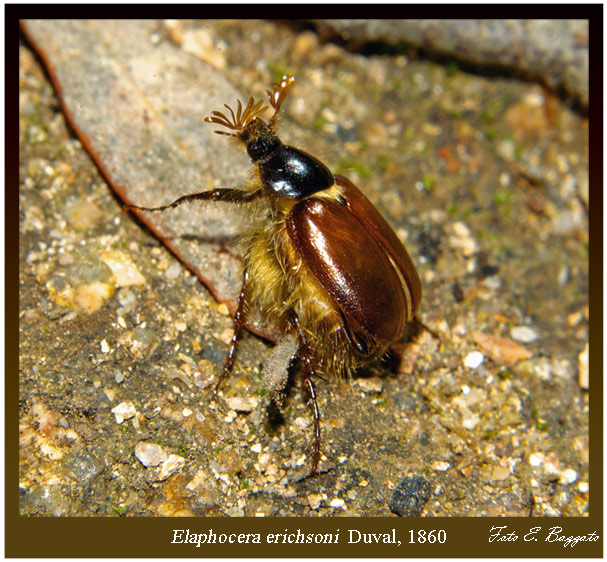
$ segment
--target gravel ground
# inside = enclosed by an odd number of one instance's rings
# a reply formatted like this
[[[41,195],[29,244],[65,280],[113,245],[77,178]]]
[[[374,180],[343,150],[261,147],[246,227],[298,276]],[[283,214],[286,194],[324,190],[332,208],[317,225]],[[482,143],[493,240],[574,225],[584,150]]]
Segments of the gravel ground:
[[[242,341],[235,370],[218,402],[210,402],[211,386],[219,373],[233,328],[228,310],[148,231],[127,214],[68,126],[39,61],[25,44],[20,44],[20,513],[25,516],[198,515],[235,516],[587,516],[589,496],[588,381],[588,120],[537,84],[464,72],[456,66],[418,60],[408,52],[361,56],[332,43],[320,44],[316,33],[267,21],[171,23],[178,49],[193,37],[199,47],[196,54],[227,73],[243,95],[259,95],[285,70],[299,79],[287,102],[281,130],[285,140],[316,155],[358,184],[391,222],[418,266],[425,291],[419,318],[441,337],[413,328],[385,361],[371,366],[352,381],[330,380],[317,383],[323,430],[321,474],[298,482],[297,476],[310,460],[311,418],[297,367],[283,408],[274,406],[261,385],[261,368],[271,344],[247,332]],[[234,160],[246,157],[235,149]]]

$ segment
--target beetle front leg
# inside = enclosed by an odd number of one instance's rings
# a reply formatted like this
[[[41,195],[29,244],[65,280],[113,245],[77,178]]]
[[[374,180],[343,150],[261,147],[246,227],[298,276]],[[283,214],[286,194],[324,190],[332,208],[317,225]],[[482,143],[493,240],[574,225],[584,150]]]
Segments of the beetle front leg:
[[[219,188],[213,190],[185,195],[168,204],[156,207],[145,207],[127,204],[124,208],[126,210],[133,210],[153,212],[164,211],[168,209],[177,207],[185,203],[189,203],[195,201],[213,201],[231,203],[245,203],[250,202],[261,196],[261,190],[249,192],[236,189]]]
[[[311,468],[307,476],[310,477],[316,474],[320,458],[321,435],[320,420],[320,411],[318,405],[315,387],[312,379],[319,376],[315,371],[312,363],[310,349],[305,335],[300,325],[299,318],[293,313],[293,323],[298,332],[300,356],[303,362],[305,371],[305,375],[303,383],[307,388],[310,395],[310,402],[312,406],[314,430],[315,437],[314,450]]]
[[[241,290],[237,302],[237,306],[233,320],[234,324],[234,332],[231,340],[230,347],[223,366],[222,372],[216,385],[212,397],[216,397],[220,386],[223,381],[232,371],[235,360],[237,346],[241,331],[244,324],[245,317],[246,295],[246,289],[249,277],[248,271],[245,266],[243,273],[243,280]]]

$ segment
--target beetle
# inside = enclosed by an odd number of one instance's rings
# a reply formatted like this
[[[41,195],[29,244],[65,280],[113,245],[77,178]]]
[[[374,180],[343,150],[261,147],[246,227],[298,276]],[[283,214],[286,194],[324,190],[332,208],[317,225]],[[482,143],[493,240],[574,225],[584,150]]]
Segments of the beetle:
[[[214,111],[204,120],[224,128],[214,132],[235,138],[244,146],[255,168],[254,180],[241,189],[222,188],[183,196],[169,204],[157,207],[126,206],[136,211],[161,211],[194,201],[213,201],[251,205],[251,222],[243,238],[243,280],[234,315],[234,333],[214,395],[233,368],[237,345],[245,320],[246,306],[259,307],[269,323],[293,339],[304,370],[303,384],[309,391],[313,413],[315,441],[309,476],[316,473],[320,459],[321,429],[314,379],[326,375],[349,376],[353,370],[383,355],[391,344],[401,338],[407,324],[414,319],[422,298],[420,277],[407,251],[390,225],[359,189],[345,177],[333,174],[323,162],[302,150],[282,143],[276,132],[276,122],[282,105],[294,82],[294,76],[286,75],[266,93],[274,114],[266,121],[260,117],[268,107],[251,97],[245,107],[238,99],[235,111],[226,104],[227,112]]]

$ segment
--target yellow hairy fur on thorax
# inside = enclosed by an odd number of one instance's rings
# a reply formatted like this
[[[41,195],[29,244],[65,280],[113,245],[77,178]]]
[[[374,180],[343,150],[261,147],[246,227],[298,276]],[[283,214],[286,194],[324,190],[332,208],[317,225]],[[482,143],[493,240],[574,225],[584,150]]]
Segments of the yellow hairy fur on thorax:
[[[295,201],[291,200],[282,208],[275,204],[271,209],[259,209],[252,220],[250,234],[243,239],[246,260],[245,265],[249,272],[249,280],[246,291],[250,306],[260,310],[269,322],[285,333],[294,330],[289,323],[288,313],[292,309],[298,317],[314,359],[318,374],[341,377],[348,376],[361,362],[357,357],[343,329],[339,312],[333,300],[316,279],[306,265],[296,253],[285,226],[288,214]],[[330,188],[320,196],[335,197],[338,192]]]

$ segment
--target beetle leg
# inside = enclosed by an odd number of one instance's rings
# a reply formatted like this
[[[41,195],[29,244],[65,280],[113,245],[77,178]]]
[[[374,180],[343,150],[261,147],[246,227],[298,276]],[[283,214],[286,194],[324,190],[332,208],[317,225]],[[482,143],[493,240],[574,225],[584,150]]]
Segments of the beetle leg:
[[[305,335],[300,325],[298,316],[293,313],[293,322],[297,330],[300,344],[299,349],[301,358],[303,362],[305,371],[305,375],[303,383],[307,388],[310,395],[310,400],[312,407],[315,439],[312,465],[308,477],[313,476],[317,470],[320,458],[321,433],[320,424],[320,411],[318,406],[315,387],[313,381],[313,377],[320,377],[316,373],[312,365],[310,349]]]
[[[133,205],[125,205],[125,210],[154,211],[163,211],[170,208],[174,208],[184,203],[195,201],[213,201],[235,203],[244,203],[249,202],[257,198],[262,194],[261,190],[250,192],[234,189],[217,188],[213,190],[186,195],[179,198],[171,203],[156,207],[144,207]]]
[[[234,332],[231,341],[230,348],[226,357],[221,374],[213,392],[213,397],[216,397],[220,386],[223,381],[231,372],[234,364],[238,340],[245,320],[246,288],[249,277],[248,271],[245,266],[243,273],[243,280],[241,290],[237,302],[237,306],[233,320],[234,324]]]

